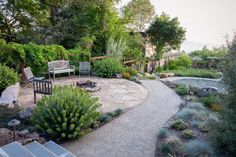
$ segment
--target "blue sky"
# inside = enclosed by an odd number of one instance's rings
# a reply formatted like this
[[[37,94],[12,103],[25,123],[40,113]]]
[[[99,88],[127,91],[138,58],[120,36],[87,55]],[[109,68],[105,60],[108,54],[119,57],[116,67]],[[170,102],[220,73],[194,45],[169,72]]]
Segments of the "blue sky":
[[[178,17],[181,23],[181,25],[187,29],[186,37],[188,41],[192,41],[200,43],[207,43],[216,45],[220,45],[225,43],[224,37],[226,33],[232,35],[234,30],[236,32],[236,0],[150,0],[155,7],[157,14],[164,12],[168,14],[173,17]],[[126,4],[129,0],[122,0],[122,4]]]

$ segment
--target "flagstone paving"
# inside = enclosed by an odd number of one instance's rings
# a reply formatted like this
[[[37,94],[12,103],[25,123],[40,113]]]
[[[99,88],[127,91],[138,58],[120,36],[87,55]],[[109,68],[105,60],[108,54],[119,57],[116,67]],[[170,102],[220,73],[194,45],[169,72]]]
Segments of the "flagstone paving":
[[[90,133],[79,139],[65,143],[61,145],[79,157],[154,157],[156,139],[158,131],[163,125],[167,121],[177,112],[178,106],[181,102],[180,97],[172,90],[159,81],[157,80],[143,80],[142,82],[144,86],[149,92],[147,99],[142,104],[132,108],[122,115],[104,126]]]
[[[61,85],[59,86],[67,85],[71,85],[75,84],[76,81],[87,80],[95,81],[96,82],[101,86],[101,90],[96,92],[92,92],[91,94],[98,97],[102,106],[100,107],[100,111],[104,112],[108,112],[113,111],[117,109],[128,109],[137,105],[143,102],[146,98],[148,94],[147,90],[141,85],[138,84],[124,79],[106,79],[93,77],[91,78],[66,77],[60,77],[62,78],[58,78],[57,77],[55,81],[53,81],[53,85]],[[33,102],[33,90],[31,85],[27,85],[27,86],[20,89],[20,95],[18,99],[18,102],[20,106],[27,107],[36,106]],[[40,100],[42,97],[42,95],[38,94],[37,95],[37,100]]]

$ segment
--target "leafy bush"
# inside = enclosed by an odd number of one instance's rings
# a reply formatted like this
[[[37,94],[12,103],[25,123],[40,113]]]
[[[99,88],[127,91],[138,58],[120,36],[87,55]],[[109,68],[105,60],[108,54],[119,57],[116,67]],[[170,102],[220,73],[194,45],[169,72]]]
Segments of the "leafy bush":
[[[190,68],[192,65],[192,61],[191,57],[187,56],[189,55],[183,54],[182,55],[178,57],[175,61],[176,66],[179,68],[179,67]]]
[[[166,143],[162,143],[160,146],[160,149],[161,153],[167,155],[172,153],[173,152],[172,147],[170,144]]]
[[[18,117],[18,113],[22,110],[18,107],[20,106],[15,106],[12,108],[10,108],[6,106],[1,106],[0,104],[0,128],[5,127],[10,127],[7,124],[10,120],[15,119],[19,118]]]
[[[189,90],[189,87],[186,85],[178,85],[176,89],[176,93],[180,95],[184,95],[188,94]]]
[[[137,76],[137,72],[138,74],[137,70],[134,69],[130,67],[126,67],[125,70],[125,72],[129,73],[131,76]]]
[[[126,79],[130,80],[131,76],[128,72],[123,72],[122,75],[123,78]]]
[[[88,130],[91,125],[94,124],[99,117],[100,114],[97,110],[99,106],[97,98],[93,97],[88,93],[78,88],[70,86],[63,87],[55,87],[52,95],[48,97],[44,97],[37,103],[37,107],[33,110],[32,121],[36,126],[40,130],[46,132],[54,139],[60,140],[77,138],[76,137],[83,134],[87,130]]]
[[[222,75],[219,71],[215,70],[203,69],[197,69],[187,68],[189,69],[185,68],[179,68],[181,69],[171,70],[162,71],[165,73],[173,73],[176,75],[174,76],[187,77],[197,77],[208,78],[212,78],[216,79],[221,77]]]
[[[113,77],[115,74],[122,73],[124,71],[124,67],[122,65],[117,59],[111,58],[107,58],[99,61],[95,61],[94,66],[95,71],[96,71],[98,76],[100,77],[109,78]]]
[[[211,108],[212,105],[218,103],[218,98],[217,97],[213,95],[208,95],[210,96],[204,97],[202,98],[201,101],[206,107]]]
[[[188,130],[184,130],[182,134],[183,139],[184,138],[191,139],[196,138],[196,135],[192,132],[194,131]]]
[[[167,129],[165,128],[161,128],[158,133],[158,137],[161,138],[165,138],[169,136],[169,133]]]
[[[79,62],[88,62],[90,59],[91,55],[90,51],[85,49],[86,50],[78,49],[72,49],[68,50],[68,56],[70,63],[70,64],[75,65],[76,69],[77,72],[79,68]]]
[[[213,150],[211,146],[207,143],[203,141],[197,140],[193,140],[188,142],[183,146],[183,153],[187,156],[192,157],[209,156],[213,156]]]
[[[0,64],[0,96],[1,94],[5,88],[6,88],[11,85],[13,85],[19,81],[19,77],[17,73],[12,69],[4,65]]]
[[[199,114],[200,113],[196,110],[188,108],[185,108],[181,110],[177,113],[176,112],[175,118],[180,119],[184,120],[182,121],[187,121],[193,118],[193,117],[197,117],[195,116]]]
[[[187,128],[187,124],[182,121],[181,119],[179,119],[175,120],[171,125],[171,128],[174,129],[179,130],[183,130]]]

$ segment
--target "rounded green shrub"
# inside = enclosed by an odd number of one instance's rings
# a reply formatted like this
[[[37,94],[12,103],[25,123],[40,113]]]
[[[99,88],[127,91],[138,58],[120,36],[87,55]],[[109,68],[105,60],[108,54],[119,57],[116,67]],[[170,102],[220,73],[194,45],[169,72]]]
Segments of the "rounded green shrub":
[[[130,67],[126,67],[125,70],[125,72],[129,73],[131,76],[137,76],[137,72],[138,74],[137,70],[134,69]]]
[[[114,75],[120,73],[124,72],[124,70],[125,70],[123,66],[119,61],[119,60],[112,58],[107,58],[99,61],[95,61],[94,64],[94,68],[96,72],[99,77],[108,78],[114,77]]]
[[[196,138],[196,136],[193,131],[189,130],[184,130],[182,134],[182,137],[187,139],[191,139]]]
[[[201,101],[206,107],[211,108],[211,107],[213,104],[217,104],[218,102],[218,98],[217,97],[213,95],[208,95],[210,96],[204,97],[202,98]]]
[[[165,128],[161,128],[158,133],[158,137],[161,138],[165,138],[169,136],[169,133],[167,129]]]
[[[160,149],[161,153],[166,155],[171,154],[173,150],[172,151],[172,147],[171,144],[166,143],[163,143],[160,145]]]
[[[13,85],[19,81],[19,77],[17,73],[13,70],[15,69],[12,69],[4,65],[0,64],[0,96],[1,94],[5,88],[6,88],[11,85]]]
[[[58,140],[72,139],[84,134],[90,127],[92,125],[97,122],[98,117],[99,118],[100,114],[97,109],[100,106],[98,102],[98,98],[92,96],[88,93],[76,87],[70,86],[66,86],[62,87],[55,87],[53,90],[53,94],[47,97],[43,97],[37,104],[36,108],[33,110],[33,114],[31,120],[36,126],[36,128],[50,135],[51,138]]]
[[[184,95],[188,94],[189,90],[189,87],[186,85],[178,85],[176,89],[176,93],[180,95]]]
[[[182,121],[181,119],[179,119],[175,120],[171,125],[171,128],[174,129],[179,130],[183,130],[187,128],[187,124]]]
[[[188,142],[183,146],[183,152],[186,156],[191,157],[206,157],[213,156],[213,150],[211,146],[207,143],[205,141],[197,140],[193,140]]]

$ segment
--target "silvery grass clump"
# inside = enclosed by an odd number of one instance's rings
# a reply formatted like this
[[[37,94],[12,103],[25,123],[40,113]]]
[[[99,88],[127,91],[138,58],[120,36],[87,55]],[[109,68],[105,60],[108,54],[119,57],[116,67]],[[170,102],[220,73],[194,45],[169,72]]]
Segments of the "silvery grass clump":
[[[209,157],[214,156],[213,148],[209,145],[210,144],[206,142],[201,140],[192,140],[186,143],[185,144],[182,149],[183,152],[186,156],[191,157]]]

